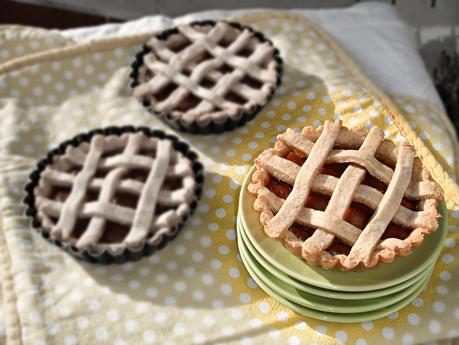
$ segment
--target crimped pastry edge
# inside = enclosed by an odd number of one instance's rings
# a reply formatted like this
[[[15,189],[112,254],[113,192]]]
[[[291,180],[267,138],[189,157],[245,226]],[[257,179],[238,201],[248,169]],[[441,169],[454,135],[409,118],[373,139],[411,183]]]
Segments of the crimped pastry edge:
[[[145,256],[151,255],[158,250],[163,248],[167,243],[175,238],[182,229],[188,219],[194,212],[202,195],[202,191],[204,182],[204,170],[202,165],[199,161],[196,153],[190,149],[189,145],[173,135],[167,134],[164,131],[156,130],[146,127],[122,126],[123,127],[112,126],[110,127],[95,129],[85,133],[81,133],[70,139],[61,143],[60,145],[48,152],[46,156],[38,161],[36,166],[29,176],[29,179],[24,189],[25,195],[23,202],[26,207],[25,214],[29,219],[32,227],[44,238],[53,244],[64,249],[76,257],[94,263],[110,264],[113,263],[121,264],[130,261],[135,261],[140,259]],[[44,171],[48,164],[52,163],[54,157],[63,154],[68,146],[77,146],[84,142],[88,142],[94,135],[121,135],[125,133],[134,133],[141,132],[147,136],[170,140],[173,144],[174,149],[180,152],[191,161],[196,183],[194,200],[190,203],[189,210],[169,233],[162,233],[155,238],[153,242],[147,239],[137,248],[130,248],[126,246],[121,247],[108,245],[99,252],[94,252],[89,249],[77,250],[73,244],[69,243],[63,243],[59,240],[50,236],[49,232],[45,230],[42,226],[35,203],[35,189],[38,185],[41,173]]]
[[[430,228],[420,227],[413,229],[409,236],[403,240],[392,238],[387,239],[379,242],[368,263],[361,262],[354,270],[358,270],[369,269],[381,264],[393,262],[396,258],[411,254],[414,248],[421,245],[426,235],[436,231],[438,228],[438,222],[436,228]],[[342,271],[349,271],[353,270],[345,265],[345,260],[348,256],[342,254],[332,255],[325,250],[311,256],[302,254],[302,241],[289,231],[286,236],[280,239],[280,242],[296,256],[303,259],[309,264],[321,267],[328,270],[336,268]],[[270,175],[266,170],[257,163],[255,158],[256,171],[252,174],[252,183],[249,184],[248,191],[257,197],[254,203],[254,209],[260,213],[260,221],[264,228],[267,223],[274,215],[267,202],[260,198],[258,192],[261,187],[265,187],[269,179]],[[337,141],[349,139],[349,147],[358,148],[368,134],[368,130],[362,127],[347,128],[342,126]],[[432,218],[437,219],[441,217],[437,210],[438,206],[443,199],[441,193],[440,187],[438,185],[438,192],[434,198],[423,201],[424,210],[431,214]],[[413,175],[420,181],[425,181],[430,179],[428,172],[423,166],[417,155],[413,167]],[[383,146],[385,153],[392,151],[395,157],[399,145],[388,139],[384,139],[380,146]],[[302,130],[307,132],[316,139],[323,132],[323,125],[316,128],[312,126],[306,127]],[[276,155],[283,156],[291,149],[285,149],[285,145],[277,145],[278,140],[273,148],[267,149]]]

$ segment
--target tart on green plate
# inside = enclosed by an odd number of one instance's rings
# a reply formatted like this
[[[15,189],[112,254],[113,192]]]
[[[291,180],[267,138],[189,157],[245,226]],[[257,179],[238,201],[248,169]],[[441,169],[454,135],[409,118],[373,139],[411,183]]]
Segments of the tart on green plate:
[[[397,258],[394,262],[369,269],[358,271],[343,272],[338,270],[327,270],[321,267],[307,264],[300,258],[294,255],[278,241],[267,236],[259,219],[261,215],[252,207],[257,197],[246,190],[251,181],[253,173],[257,170],[254,166],[249,172],[242,185],[239,200],[239,210],[238,215],[250,241],[259,253],[273,265],[286,274],[304,283],[325,289],[345,292],[360,291],[370,291],[382,289],[396,285],[414,277],[427,269],[438,257],[447,233],[448,216],[445,202],[439,204],[438,211],[441,215],[438,226],[438,230],[425,237],[422,245],[413,249],[410,255]]]
[[[370,271],[374,268],[397,262],[400,258],[412,256],[416,248],[428,251],[423,242],[433,236],[439,228],[438,219],[440,215],[437,208],[443,197],[440,186],[432,180],[413,147],[404,141],[396,143],[384,138],[384,130],[374,125],[369,131],[363,128],[347,128],[338,120],[334,122],[325,121],[324,125],[317,128],[310,126],[303,128],[301,132],[290,129],[278,136],[274,147],[264,150],[255,160],[256,169],[247,190],[256,197],[252,205],[256,212],[264,234],[271,239],[277,241],[296,256],[302,259],[305,265],[316,265],[327,270],[336,269],[343,271]]]

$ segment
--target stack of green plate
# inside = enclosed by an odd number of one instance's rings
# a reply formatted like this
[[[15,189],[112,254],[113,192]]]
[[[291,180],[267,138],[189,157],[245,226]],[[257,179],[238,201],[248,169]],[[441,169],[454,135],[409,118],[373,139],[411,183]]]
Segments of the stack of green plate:
[[[346,272],[335,270],[328,271],[318,267],[311,266],[295,256],[279,242],[266,236],[259,221],[259,213],[253,209],[254,196],[247,192],[247,187],[254,169],[252,168],[245,180],[241,189],[237,221],[238,245],[242,261],[250,275],[262,290],[280,303],[305,316],[333,322],[363,322],[383,317],[400,309],[410,303],[427,285],[438,257],[447,232],[447,213],[444,203],[440,204],[439,211],[442,215],[438,231],[427,236],[422,245],[414,250],[411,255],[397,259],[392,263],[379,266],[369,270]]]

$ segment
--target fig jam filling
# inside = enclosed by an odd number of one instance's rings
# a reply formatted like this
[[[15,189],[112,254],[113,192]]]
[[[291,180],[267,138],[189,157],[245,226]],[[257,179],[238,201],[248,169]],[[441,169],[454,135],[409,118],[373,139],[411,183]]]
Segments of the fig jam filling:
[[[343,217],[345,221],[361,229],[365,227],[373,214],[373,210],[366,206],[353,201]],[[271,176],[267,188],[280,198],[286,199],[292,190],[292,186]],[[305,207],[323,211],[325,210],[330,200],[329,196],[311,192],[305,203]],[[381,239],[393,238],[404,239],[410,234],[412,230],[390,222]],[[297,237],[303,241],[311,237],[316,229],[308,227],[295,223],[288,229]],[[326,164],[321,169],[320,174],[330,175],[339,178],[343,173],[349,164]],[[331,255],[344,254],[349,254],[351,247],[347,244],[335,237],[332,244],[327,250]],[[386,191],[388,186],[367,173],[362,184],[372,187],[383,193]],[[287,154],[285,158],[301,166],[305,162],[306,157],[297,151],[292,151]],[[418,203],[403,199],[401,204],[411,210],[417,210]]]

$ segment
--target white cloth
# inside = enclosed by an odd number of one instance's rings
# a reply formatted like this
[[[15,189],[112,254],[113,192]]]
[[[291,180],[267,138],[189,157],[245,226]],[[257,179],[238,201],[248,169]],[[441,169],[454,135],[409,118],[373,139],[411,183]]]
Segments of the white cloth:
[[[387,92],[407,95],[427,100],[439,107],[443,108],[442,104],[430,77],[417,50],[416,44],[412,32],[401,19],[393,6],[383,3],[368,2],[354,5],[348,8],[336,9],[316,9],[310,10],[296,9],[292,11],[303,15],[318,24],[335,38],[371,79]],[[62,34],[77,41],[84,41],[97,38],[118,36],[164,29],[180,23],[204,19],[219,19],[245,13],[250,10],[235,10],[229,11],[213,10],[194,13],[173,19],[165,16],[150,16],[120,24],[110,24],[93,27],[61,31]]]

